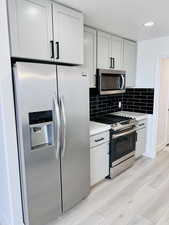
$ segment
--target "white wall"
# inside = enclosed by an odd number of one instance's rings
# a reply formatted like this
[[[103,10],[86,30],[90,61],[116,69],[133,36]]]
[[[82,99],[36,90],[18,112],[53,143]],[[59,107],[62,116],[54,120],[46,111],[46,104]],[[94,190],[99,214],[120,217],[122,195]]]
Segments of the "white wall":
[[[152,120],[149,132],[148,143],[149,141],[148,148],[148,155],[151,154],[153,158],[154,157],[156,153],[157,149],[157,134],[158,120],[159,104],[160,72],[160,59],[163,58],[169,58],[169,37],[164,37],[164,38],[142,41],[138,42],[138,48],[137,69],[137,73],[136,86],[139,87],[155,88],[155,94],[154,111]]]
[[[168,111],[169,93],[169,59],[162,59],[160,62],[160,78],[159,97],[159,109],[158,116],[157,135],[157,151],[159,151],[165,147],[167,143],[167,134],[168,122],[167,124],[168,118]]]
[[[23,224],[21,203],[19,178],[18,161],[16,134],[15,124],[14,109],[13,98],[12,85],[10,65],[9,46],[7,24],[6,0],[1,0],[0,3],[0,144],[0,205],[0,225],[21,225]]]

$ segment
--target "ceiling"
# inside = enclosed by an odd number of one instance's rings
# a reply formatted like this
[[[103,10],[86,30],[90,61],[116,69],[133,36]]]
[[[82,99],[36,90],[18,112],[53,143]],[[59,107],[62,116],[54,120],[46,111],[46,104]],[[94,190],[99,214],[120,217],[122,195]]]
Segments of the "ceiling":
[[[169,35],[169,0],[57,0],[61,3],[71,7],[79,10],[83,12],[85,16],[85,23],[92,26],[102,29],[109,32],[117,34],[130,39],[137,40],[143,40],[147,39],[156,38]],[[155,26],[150,28],[143,27],[143,24],[149,21],[155,21]]]

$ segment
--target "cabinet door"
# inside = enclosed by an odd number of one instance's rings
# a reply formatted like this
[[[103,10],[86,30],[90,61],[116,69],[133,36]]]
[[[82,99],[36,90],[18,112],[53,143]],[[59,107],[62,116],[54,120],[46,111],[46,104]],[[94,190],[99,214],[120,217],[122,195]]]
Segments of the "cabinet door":
[[[106,143],[103,144],[93,148],[91,148],[90,153],[90,158],[91,176],[91,186],[92,186],[97,183],[103,180],[107,174],[107,157],[106,159],[107,148],[108,144]]]
[[[12,56],[19,57],[48,60],[51,59],[51,45],[50,41],[53,39],[52,32],[52,14],[51,5],[50,1],[44,0],[9,0],[9,11],[10,29],[11,47],[12,53],[11,51]]]
[[[106,69],[110,68],[111,64],[111,35],[108,34],[100,31],[98,31],[98,35],[97,50],[97,67],[99,68]]]
[[[142,156],[146,149],[146,128],[142,129],[141,129],[137,131],[137,137],[136,148],[135,157],[138,158]]]
[[[115,69],[122,69],[122,65],[123,49],[123,39],[116,37],[112,36],[111,43],[111,50],[112,64],[112,68]]]
[[[109,144],[108,142],[105,146],[106,162],[105,160],[105,176],[106,178],[109,174]]]
[[[92,29],[88,27],[85,27],[84,32],[84,58],[83,73],[88,75],[89,78],[90,88],[92,88],[96,87],[96,30]]]
[[[76,64],[83,64],[83,17],[82,13],[73,10],[57,4],[53,2],[53,14],[54,32],[56,59],[57,60],[61,62]]]
[[[134,42],[126,40],[124,40],[124,50],[123,63],[123,67],[126,71],[127,72],[126,83],[127,87],[135,87],[136,83],[136,65],[137,49],[137,44]]]

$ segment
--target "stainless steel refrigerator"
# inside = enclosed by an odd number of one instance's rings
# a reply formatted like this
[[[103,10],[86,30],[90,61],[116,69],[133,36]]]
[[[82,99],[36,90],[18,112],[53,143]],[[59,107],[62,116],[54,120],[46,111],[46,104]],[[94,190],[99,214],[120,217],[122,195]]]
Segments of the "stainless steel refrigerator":
[[[18,140],[19,158],[23,209],[24,221],[26,225],[45,225],[53,221],[88,195],[90,184],[90,169],[89,136],[88,124],[89,118],[89,104],[88,81],[87,77],[81,75],[80,67],[75,67],[57,66],[53,64],[48,64],[24,62],[16,62],[13,66],[13,75],[15,99]]]

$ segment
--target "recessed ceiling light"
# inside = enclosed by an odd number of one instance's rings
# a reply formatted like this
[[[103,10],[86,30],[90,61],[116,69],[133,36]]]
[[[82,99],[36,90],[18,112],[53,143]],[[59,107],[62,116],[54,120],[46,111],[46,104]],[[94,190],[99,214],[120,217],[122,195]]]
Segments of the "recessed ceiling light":
[[[155,25],[156,24],[152,21],[148,21],[150,22],[147,22],[143,25],[146,27],[151,27]]]

